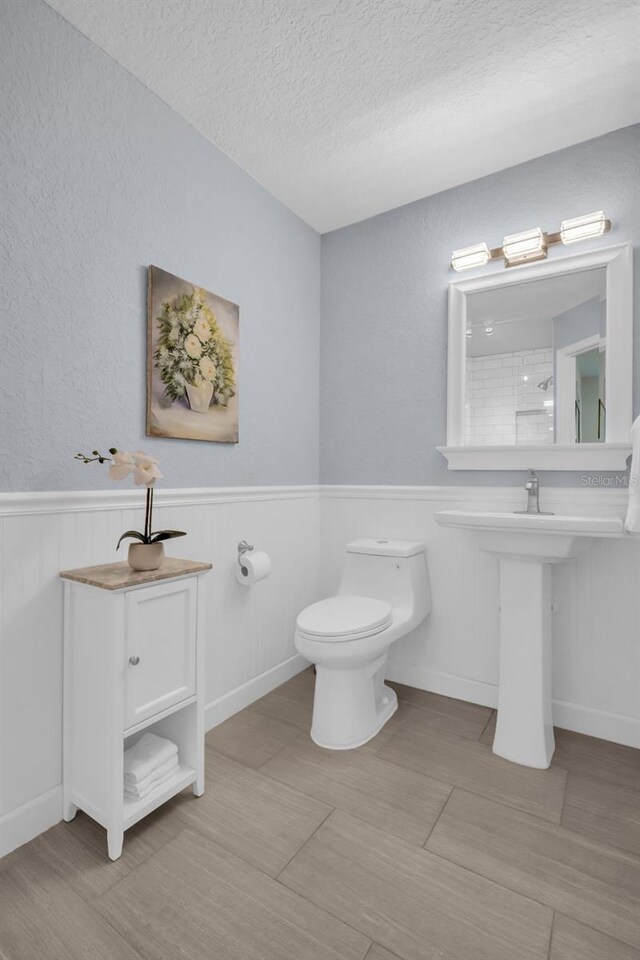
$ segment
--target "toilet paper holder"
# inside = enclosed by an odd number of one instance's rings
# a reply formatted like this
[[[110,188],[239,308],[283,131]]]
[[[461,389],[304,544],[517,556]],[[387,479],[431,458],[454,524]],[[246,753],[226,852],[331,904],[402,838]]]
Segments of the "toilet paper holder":
[[[254,545],[250,544],[244,539],[238,543],[237,551],[238,549],[238,558],[237,556],[238,563],[241,569],[243,568],[242,558],[244,555],[246,553],[254,550]]]

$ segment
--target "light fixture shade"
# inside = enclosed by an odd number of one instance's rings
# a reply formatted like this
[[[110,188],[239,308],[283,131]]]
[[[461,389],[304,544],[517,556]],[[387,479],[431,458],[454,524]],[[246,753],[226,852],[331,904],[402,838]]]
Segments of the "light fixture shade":
[[[606,232],[610,225],[606,219],[603,211],[598,211],[593,213],[576,218],[562,221],[560,233],[561,239],[563,244],[568,244],[590,238],[601,236]]]
[[[547,249],[545,236],[540,227],[504,237],[503,245],[503,255],[508,266],[542,259],[547,256]]]
[[[480,243],[473,246],[457,250],[453,252],[450,264],[452,269],[459,271],[466,269],[483,266],[487,264],[491,258],[491,253],[486,243]]]

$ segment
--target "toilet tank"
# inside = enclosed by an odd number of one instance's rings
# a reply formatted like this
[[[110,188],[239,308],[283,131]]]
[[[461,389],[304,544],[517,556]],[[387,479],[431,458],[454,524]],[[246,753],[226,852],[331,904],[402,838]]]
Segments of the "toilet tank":
[[[419,623],[431,610],[431,600],[424,543],[419,541],[371,538],[353,541],[347,545],[343,573],[338,591],[339,595],[365,596],[388,601],[392,607]]]

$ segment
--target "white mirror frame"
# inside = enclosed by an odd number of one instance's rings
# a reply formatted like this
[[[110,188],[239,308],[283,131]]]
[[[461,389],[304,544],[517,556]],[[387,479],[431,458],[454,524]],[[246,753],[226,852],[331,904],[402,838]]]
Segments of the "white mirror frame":
[[[632,280],[632,244],[622,244],[533,264],[510,268],[502,272],[453,281],[449,285],[447,416],[447,444],[436,448],[446,457],[449,470],[520,470],[530,468],[545,470],[624,470],[631,450],[633,351]],[[605,367],[607,398],[606,439],[604,443],[472,446],[465,444],[465,386],[467,297],[474,293],[542,278],[578,272],[599,267],[606,267],[606,331],[607,345]]]

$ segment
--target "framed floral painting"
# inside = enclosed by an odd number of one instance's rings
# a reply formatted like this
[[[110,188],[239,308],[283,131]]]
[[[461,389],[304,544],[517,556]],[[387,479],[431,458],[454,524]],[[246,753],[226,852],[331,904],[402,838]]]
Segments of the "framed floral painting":
[[[148,268],[147,419],[147,435],[230,443],[238,443],[238,344],[239,310],[237,305],[154,266]]]

